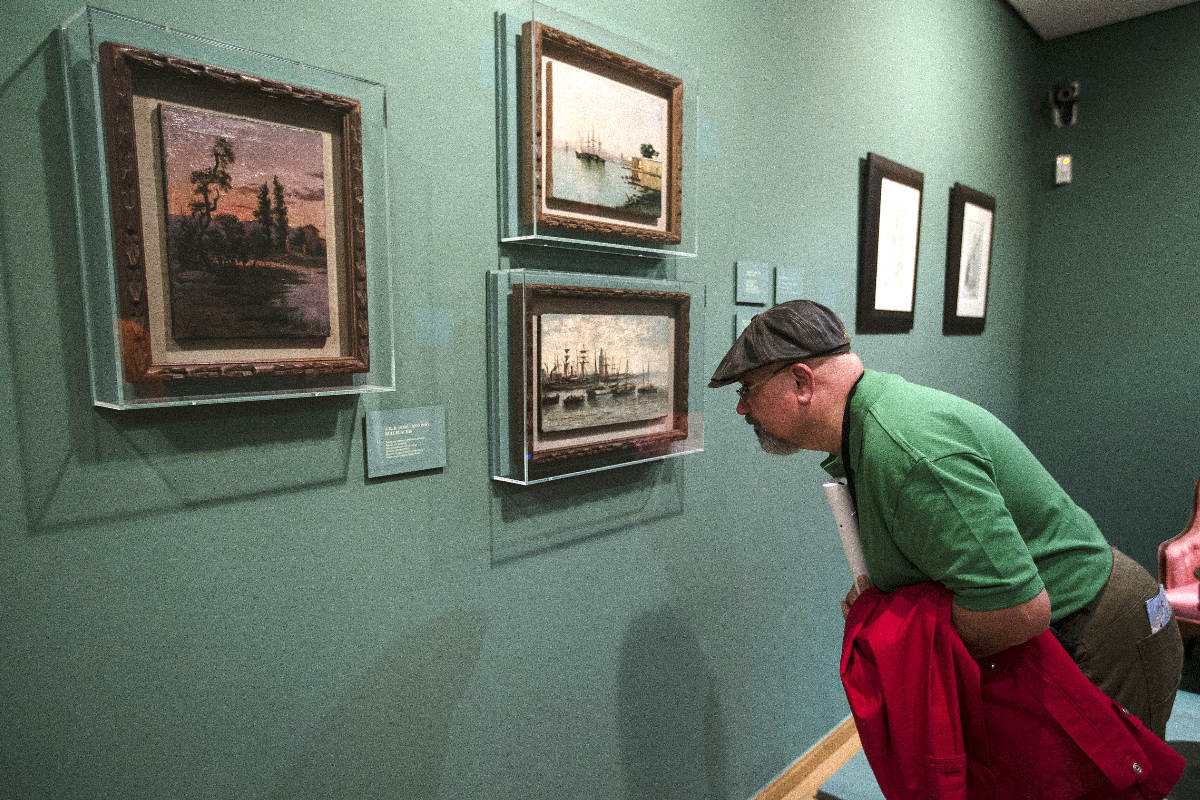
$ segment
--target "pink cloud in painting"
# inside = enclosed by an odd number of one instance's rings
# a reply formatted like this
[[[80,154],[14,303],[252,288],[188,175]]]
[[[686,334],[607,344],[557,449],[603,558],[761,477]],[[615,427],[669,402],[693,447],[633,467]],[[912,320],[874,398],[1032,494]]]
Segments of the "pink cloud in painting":
[[[231,179],[233,189],[222,196],[216,213],[230,213],[244,221],[253,220],[261,184],[266,183],[273,199],[273,181],[276,176],[283,186],[288,210],[288,223],[291,228],[313,225],[323,236],[325,232],[325,197],[322,136],[318,131],[186,107],[163,104],[159,107],[166,177],[167,211],[171,214],[188,214],[189,205],[194,199],[191,172],[213,166],[212,148],[218,137],[225,137],[231,144],[236,159],[226,169]]]

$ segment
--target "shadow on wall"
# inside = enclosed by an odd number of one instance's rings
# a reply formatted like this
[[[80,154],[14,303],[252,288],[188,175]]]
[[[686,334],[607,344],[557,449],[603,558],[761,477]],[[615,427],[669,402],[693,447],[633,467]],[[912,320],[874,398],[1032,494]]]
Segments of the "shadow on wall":
[[[517,486],[493,482],[490,507],[491,525],[491,558],[493,565],[544,552],[654,521],[683,515],[683,476],[679,458],[662,461],[640,464],[528,486]]]
[[[572,260],[564,260],[555,248],[502,245],[500,251],[500,268],[550,271],[555,272],[579,272],[620,276],[672,280],[677,278],[674,258],[630,258],[625,254],[614,254],[595,251],[579,250],[572,251]]]
[[[726,760],[722,739],[722,715],[712,675],[699,643],[682,616],[669,607],[637,617],[626,634],[623,645],[618,687],[620,728],[628,797],[632,800],[698,800],[731,796],[725,769]]]
[[[298,746],[291,763],[284,765],[273,789],[263,796],[278,800],[324,800],[341,796],[358,800],[438,797],[441,772],[446,760],[450,732],[461,697],[475,673],[487,625],[481,612],[458,610],[434,619],[412,634],[396,640],[314,727]]]

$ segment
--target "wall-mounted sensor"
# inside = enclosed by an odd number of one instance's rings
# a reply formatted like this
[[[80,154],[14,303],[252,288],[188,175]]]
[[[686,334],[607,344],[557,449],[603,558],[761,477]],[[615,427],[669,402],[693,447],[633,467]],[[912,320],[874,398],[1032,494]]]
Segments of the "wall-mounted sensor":
[[[1058,83],[1050,92],[1052,119],[1056,128],[1075,124],[1078,118],[1078,102],[1080,85],[1078,81]]]
[[[1073,163],[1071,155],[1057,155],[1055,162],[1055,181],[1056,185],[1069,184],[1072,179],[1072,173]]]

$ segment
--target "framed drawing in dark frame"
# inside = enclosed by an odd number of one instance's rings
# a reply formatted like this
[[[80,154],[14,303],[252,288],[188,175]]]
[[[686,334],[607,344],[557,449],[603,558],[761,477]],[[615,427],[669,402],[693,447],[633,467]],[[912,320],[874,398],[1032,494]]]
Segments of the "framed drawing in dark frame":
[[[628,451],[632,460],[664,454],[672,441],[688,438],[688,379],[691,294],[684,292],[540,284],[525,284],[512,300],[523,310],[514,314],[510,342],[516,372],[513,381],[514,446],[522,448],[520,459],[535,467],[554,463]]]
[[[130,383],[151,384],[168,380],[340,374],[369,372],[361,123],[358,101],[109,41],[99,45],[103,117],[114,236],[120,349],[124,379]]]
[[[914,317],[923,174],[870,152],[864,164],[861,204],[856,331],[860,333],[898,333],[912,330]]]
[[[986,318],[995,214],[995,198],[959,183],[955,183],[950,192],[943,330],[946,335],[983,333]]]
[[[683,80],[667,73],[544,24],[531,21],[522,25],[521,87],[519,91],[520,183],[520,213],[523,225],[551,228],[567,234],[586,234],[639,242],[678,245],[682,240]]]

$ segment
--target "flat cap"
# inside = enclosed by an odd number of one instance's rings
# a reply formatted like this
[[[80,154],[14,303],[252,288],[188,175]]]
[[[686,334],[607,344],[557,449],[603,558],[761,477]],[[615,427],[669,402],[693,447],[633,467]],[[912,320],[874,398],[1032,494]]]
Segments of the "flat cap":
[[[712,389],[736,381],[744,373],[770,363],[843,353],[850,351],[850,339],[842,322],[828,307],[809,300],[792,300],[775,306],[754,316],[717,367],[708,385]]]

